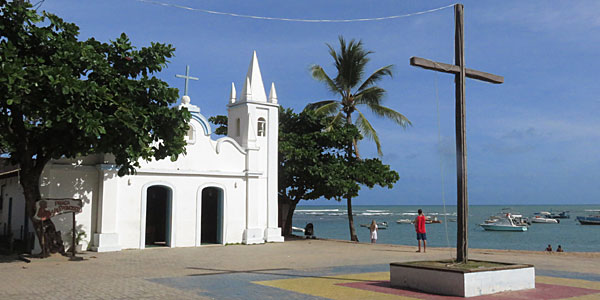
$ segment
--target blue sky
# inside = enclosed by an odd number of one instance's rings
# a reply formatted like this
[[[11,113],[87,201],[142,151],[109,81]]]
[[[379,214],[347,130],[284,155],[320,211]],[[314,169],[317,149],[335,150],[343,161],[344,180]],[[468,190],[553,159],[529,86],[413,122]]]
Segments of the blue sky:
[[[174,76],[185,73],[185,64],[190,65],[191,75],[201,79],[189,83],[192,103],[200,106],[205,117],[225,113],[231,82],[235,83],[240,93],[253,50],[257,51],[265,86],[275,81],[280,105],[300,110],[308,103],[333,97],[323,85],[311,78],[308,69],[312,64],[320,64],[333,77],[335,73],[325,43],[337,46],[337,37],[362,39],[366,49],[374,51],[367,73],[387,64],[394,64],[394,77],[380,82],[388,92],[384,104],[402,113],[412,121],[413,126],[404,131],[391,122],[367,115],[382,139],[383,161],[399,173],[401,178],[391,190],[379,188],[363,189],[354,204],[408,205],[413,204],[442,204],[442,193],[447,204],[456,204],[456,184],[454,130],[454,76],[409,66],[409,57],[416,56],[453,64],[454,52],[454,19],[452,7],[422,15],[383,21],[344,23],[304,23],[246,19],[162,6],[136,0],[74,1],[46,0],[40,7],[80,26],[82,39],[90,37],[106,42],[125,32],[137,47],[147,46],[152,42],[170,43],[177,49],[167,68],[157,76],[183,91],[184,82]],[[475,204],[600,204],[600,74],[600,2],[596,1],[465,1],[466,67],[505,76],[505,84],[495,85],[468,79],[466,92],[469,202]],[[334,0],[324,1],[238,1],[220,0],[206,1],[160,0],[161,2],[202,9],[258,16],[313,19],[340,19],[371,18],[412,13],[450,5],[452,1],[383,0],[379,1]],[[360,143],[361,155],[375,157],[376,150],[372,142],[364,141]],[[320,200],[313,204],[337,204]]]

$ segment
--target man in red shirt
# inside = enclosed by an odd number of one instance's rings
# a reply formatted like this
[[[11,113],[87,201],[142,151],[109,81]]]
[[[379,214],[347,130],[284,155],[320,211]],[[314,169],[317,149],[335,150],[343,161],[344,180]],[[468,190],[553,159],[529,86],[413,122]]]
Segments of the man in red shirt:
[[[416,233],[417,233],[418,246],[418,250],[415,252],[421,252],[421,239],[423,242],[423,252],[426,252],[426,227],[425,229],[426,218],[423,213],[421,209],[418,210],[418,215],[414,221]]]

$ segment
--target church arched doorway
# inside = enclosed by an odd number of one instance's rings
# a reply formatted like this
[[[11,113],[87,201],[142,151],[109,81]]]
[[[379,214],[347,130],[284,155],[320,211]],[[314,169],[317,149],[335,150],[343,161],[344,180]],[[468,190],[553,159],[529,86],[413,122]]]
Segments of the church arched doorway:
[[[172,193],[171,189],[165,186],[152,186],[147,189],[147,193],[145,235],[145,247],[170,246],[171,242],[171,219]]]
[[[221,188],[213,187],[207,187],[202,190],[201,199],[201,244],[222,244],[223,212],[223,191]]]

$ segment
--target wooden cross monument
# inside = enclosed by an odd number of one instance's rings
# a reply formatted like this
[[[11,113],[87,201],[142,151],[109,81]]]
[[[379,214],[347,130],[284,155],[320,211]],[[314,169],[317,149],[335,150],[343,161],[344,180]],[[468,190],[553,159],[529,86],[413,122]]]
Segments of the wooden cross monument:
[[[455,4],[455,65],[446,64],[411,56],[410,61],[411,65],[441,72],[455,74],[455,86],[456,104],[455,108],[456,140],[457,172],[457,261],[463,263],[468,261],[467,223],[468,217],[467,171],[466,160],[467,155],[465,133],[466,133],[465,122],[465,77],[467,77],[498,84],[503,83],[504,77],[470,69],[465,67],[463,24],[463,4]]]

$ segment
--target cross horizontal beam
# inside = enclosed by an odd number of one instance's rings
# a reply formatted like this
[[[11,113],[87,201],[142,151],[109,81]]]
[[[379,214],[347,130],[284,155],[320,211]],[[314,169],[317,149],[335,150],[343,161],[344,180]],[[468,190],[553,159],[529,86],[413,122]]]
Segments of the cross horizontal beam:
[[[460,67],[455,65],[437,62],[422,58],[418,57],[410,57],[410,65],[432,70],[448,73],[455,74],[460,73]],[[504,82],[503,76],[500,76],[467,68],[465,76],[471,78],[480,80],[496,84],[500,84]]]
[[[178,78],[181,78],[193,80],[199,80],[199,78],[190,76],[182,75],[174,75]]]

